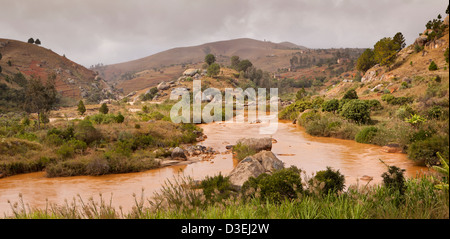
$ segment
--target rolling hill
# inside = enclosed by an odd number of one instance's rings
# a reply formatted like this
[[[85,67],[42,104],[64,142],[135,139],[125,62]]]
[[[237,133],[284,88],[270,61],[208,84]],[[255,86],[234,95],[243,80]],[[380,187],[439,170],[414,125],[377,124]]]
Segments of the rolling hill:
[[[23,88],[25,82],[14,82],[14,75],[23,75],[26,79],[32,77],[41,78],[44,82],[50,74],[56,74],[56,86],[57,90],[62,96],[78,100],[82,98],[99,98],[95,100],[107,98],[108,92],[112,93],[113,91],[95,72],[84,67],[70,60],[64,56],[59,55],[49,49],[37,45],[10,39],[0,39],[0,52],[2,56],[0,63],[2,70],[0,77],[0,82],[10,88],[17,89]]]
[[[237,55],[242,59],[248,59],[257,67],[264,70],[273,72],[280,68],[284,68],[289,67],[289,60],[293,54],[308,48],[287,42],[275,43],[245,38],[208,43],[197,46],[175,48],[146,57],[132,61],[95,68],[93,70],[97,71],[101,77],[118,88],[122,88],[126,92],[137,90],[151,86],[163,81],[171,80],[178,76],[188,67],[199,67],[203,64],[205,55],[210,53],[215,55],[217,62],[225,65],[229,65],[231,56]]]

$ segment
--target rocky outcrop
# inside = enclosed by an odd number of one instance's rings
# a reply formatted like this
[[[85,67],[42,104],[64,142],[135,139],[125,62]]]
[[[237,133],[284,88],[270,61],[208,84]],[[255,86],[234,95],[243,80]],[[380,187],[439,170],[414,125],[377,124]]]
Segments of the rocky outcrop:
[[[272,173],[276,171],[284,168],[283,162],[278,159],[271,151],[262,151],[254,155],[247,157],[243,160],[233,169],[229,175],[229,178],[232,185],[240,187],[251,177],[257,177],[264,173]]]
[[[189,76],[191,77],[195,75],[196,73],[197,75],[198,70],[196,69],[186,69],[188,70],[184,71],[183,75],[185,76]]]
[[[237,143],[238,144],[246,145],[247,146],[251,149],[255,150],[257,152],[264,150],[266,150],[270,151],[272,148],[272,139],[268,137],[264,138],[243,138],[238,140]]]
[[[171,156],[171,158],[174,160],[180,160],[184,161],[187,160],[187,157],[184,150],[178,147],[177,147],[172,151]]]
[[[160,82],[162,83],[158,84],[157,89],[160,90],[166,90],[170,88],[170,85],[165,82]]]

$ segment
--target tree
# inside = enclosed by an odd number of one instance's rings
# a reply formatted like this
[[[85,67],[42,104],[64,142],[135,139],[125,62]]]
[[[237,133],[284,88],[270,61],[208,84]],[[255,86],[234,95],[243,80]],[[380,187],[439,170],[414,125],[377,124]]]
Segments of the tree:
[[[213,63],[208,67],[207,72],[208,76],[212,77],[217,76],[220,72],[220,65],[216,63]]]
[[[108,107],[106,103],[103,103],[100,108],[99,111],[99,112],[103,114],[107,114],[109,111]]]
[[[205,61],[209,66],[215,62],[216,60],[214,55],[213,54],[209,54],[205,56]]]
[[[438,69],[438,68],[435,62],[433,61],[432,61],[429,66],[429,71],[434,71]]]
[[[386,37],[377,42],[374,47],[374,58],[376,62],[383,66],[387,66],[389,69],[393,62],[395,61],[398,47],[395,43],[390,37]]]
[[[375,60],[374,59],[374,53],[372,49],[366,49],[357,60],[356,68],[357,70],[365,73],[368,70],[376,64]]]
[[[84,115],[85,111],[86,113],[86,108],[82,100],[80,100],[78,104],[78,108],[77,111],[78,111],[80,115]]]
[[[238,69],[239,73],[240,71],[244,71],[244,72],[250,67],[254,65],[248,60],[242,60],[243,61],[239,62],[237,71]]]
[[[298,100],[302,100],[305,96],[306,98],[307,93],[305,89],[303,88],[301,88],[296,94],[296,99]]]
[[[29,38],[28,41],[28,43],[33,44],[35,42],[33,38]]]
[[[38,113],[38,127],[40,130],[40,120],[43,114],[47,114],[52,108],[57,101],[58,100],[57,96],[57,92],[55,87],[55,83],[56,75],[53,74],[49,76],[47,81],[45,85],[42,83],[40,79],[31,78],[28,82],[26,89],[25,102],[25,110],[29,113]]]
[[[347,91],[344,95],[342,99],[358,99],[358,97],[357,92],[353,89],[351,89]]]
[[[37,45],[41,45],[41,43],[39,39],[36,39],[34,43]]]
[[[239,56],[232,56],[231,59],[231,68],[236,69],[237,69],[240,62]]]
[[[370,116],[370,109],[369,105],[365,102],[361,100],[355,99],[353,99],[344,104],[342,108],[341,115],[346,118],[354,121],[357,123],[369,123],[371,119]]]
[[[393,39],[394,43],[398,49],[396,50],[399,51],[405,47],[406,46],[405,39],[402,33],[400,32],[398,32],[394,37]]]

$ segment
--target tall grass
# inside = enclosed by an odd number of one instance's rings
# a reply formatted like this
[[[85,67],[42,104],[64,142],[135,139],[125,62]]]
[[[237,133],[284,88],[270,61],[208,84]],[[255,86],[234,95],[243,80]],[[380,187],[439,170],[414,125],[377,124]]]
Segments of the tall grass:
[[[124,213],[122,208],[116,209],[112,207],[112,195],[109,201],[100,196],[97,202],[91,198],[85,202],[79,197],[62,205],[49,205],[44,209],[32,209],[24,203],[21,196],[18,203],[10,203],[14,213],[7,218],[128,218],[151,219],[256,219],[406,219],[449,219],[449,192],[435,189],[435,179],[428,177],[424,177],[417,179],[409,179],[405,182],[407,188],[403,196],[381,185],[367,186],[363,187],[352,184],[346,192],[325,194],[300,193],[296,199],[290,200],[286,199],[280,203],[272,203],[268,201],[262,201],[260,197],[253,197],[249,200],[243,200],[242,195],[235,194],[219,202],[208,201],[193,179],[185,176],[167,182],[160,192],[150,199],[145,199],[142,192],[140,197],[133,195],[135,204],[130,212]]]

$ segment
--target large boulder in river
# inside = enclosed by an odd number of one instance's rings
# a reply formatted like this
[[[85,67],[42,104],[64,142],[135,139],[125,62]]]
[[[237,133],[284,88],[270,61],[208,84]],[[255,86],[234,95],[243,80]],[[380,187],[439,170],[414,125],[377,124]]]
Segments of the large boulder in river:
[[[254,150],[257,152],[264,150],[266,150],[270,151],[272,148],[272,139],[268,137],[264,138],[243,138],[238,140],[237,143],[237,144],[241,143],[239,144],[245,145]]]
[[[262,165],[259,161],[251,157],[247,157],[238,164],[232,171],[229,176],[230,183],[233,185],[241,186],[251,177],[255,177],[255,178],[262,174],[266,171]]]
[[[262,151],[252,156],[255,159],[262,164],[266,171],[271,172],[275,172],[273,171],[279,170],[284,168],[284,163],[276,157],[274,153],[270,151]]]
[[[173,160],[183,160],[183,161],[187,160],[187,157],[184,150],[178,147],[177,147],[172,151],[171,156]]]
[[[231,184],[237,186],[241,186],[251,177],[255,177],[255,178],[264,173],[272,173],[276,171],[284,168],[283,162],[276,157],[271,151],[262,151],[254,155],[247,157],[243,160],[233,169],[229,175],[229,177]]]

